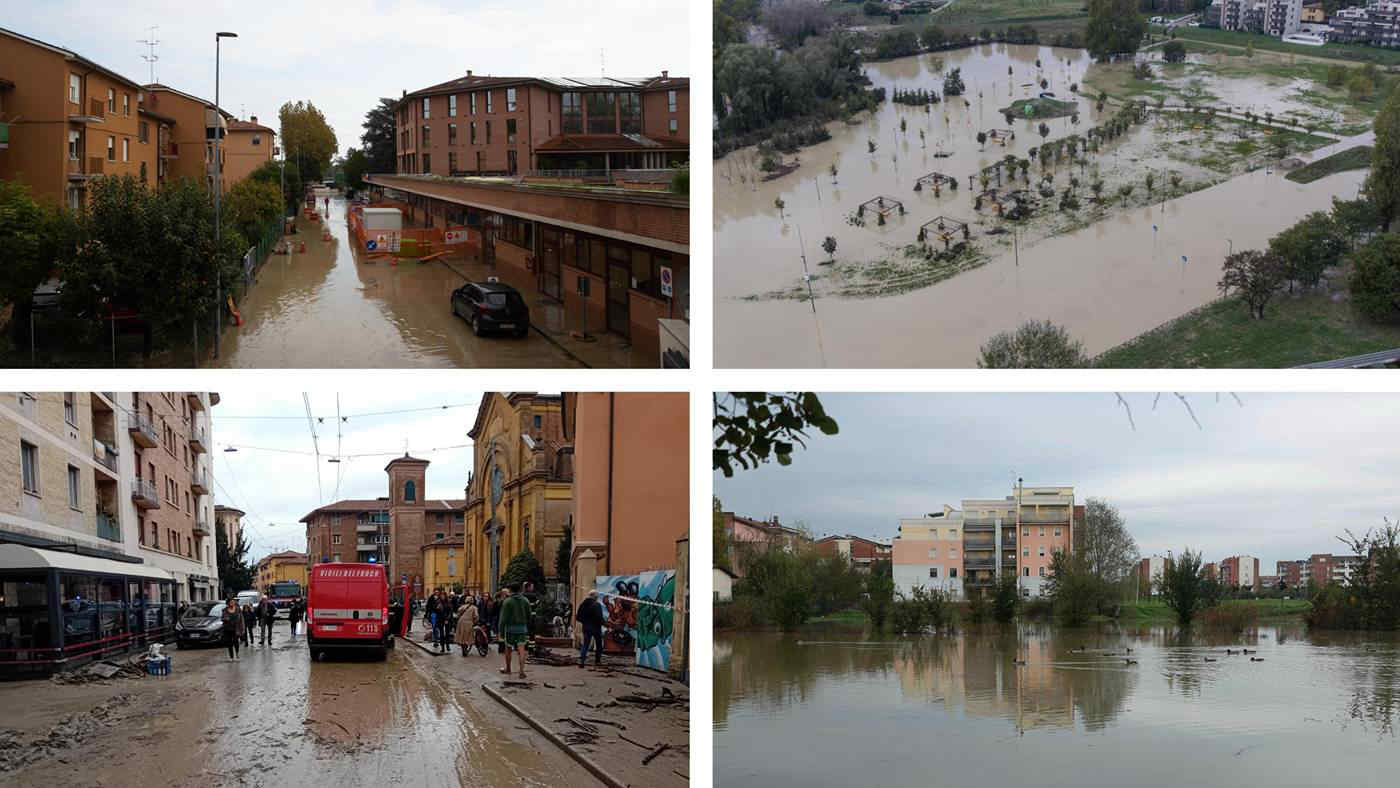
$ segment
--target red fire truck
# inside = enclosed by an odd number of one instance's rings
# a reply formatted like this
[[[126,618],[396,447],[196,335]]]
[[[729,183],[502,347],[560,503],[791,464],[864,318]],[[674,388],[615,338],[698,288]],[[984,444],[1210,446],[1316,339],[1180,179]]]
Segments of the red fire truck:
[[[373,650],[381,660],[394,645],[393,635],[388,628],[389,606],[387,578],[383,565],[370,563],[326,563],[313,566],[310,573],[307,612],[307,640],[311,658],[336,650]]]

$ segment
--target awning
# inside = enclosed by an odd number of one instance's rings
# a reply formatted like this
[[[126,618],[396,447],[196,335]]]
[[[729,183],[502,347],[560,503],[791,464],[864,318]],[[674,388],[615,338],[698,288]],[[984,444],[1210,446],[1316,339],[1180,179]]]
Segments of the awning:
[[[150,565],[123,562],[72,553],[38,549],[18,544],[0,544],[0,570],[42,570],[53,569],[69,571],[116,575],[168,581],[172,581],[173,577],[169,572]]]

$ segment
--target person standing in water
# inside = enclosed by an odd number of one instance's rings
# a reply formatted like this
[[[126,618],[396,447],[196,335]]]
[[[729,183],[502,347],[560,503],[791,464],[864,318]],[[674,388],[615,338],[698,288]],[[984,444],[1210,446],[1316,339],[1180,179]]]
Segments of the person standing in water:
[[[239,648],[245,633],[245,620],[242,612],[239,608],[236,599],[228,599],[226,608],[221,613],[222,632],[225,644],[227,647],[230,661],[238,659]]]

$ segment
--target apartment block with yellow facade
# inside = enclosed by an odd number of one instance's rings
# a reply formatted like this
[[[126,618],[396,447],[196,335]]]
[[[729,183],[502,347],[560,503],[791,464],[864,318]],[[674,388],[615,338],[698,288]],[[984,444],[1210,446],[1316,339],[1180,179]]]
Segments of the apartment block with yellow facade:
[[[307,587],[308,578],[307,555],[296,551],[281,551],[264,557],[258,561],[256,568],[256,589],[265,592],[273,582],[297,582],[303,590]]]
[[[223,178],[225,191],[273,159],[276,131],[259,123],[255,114],[248,120],[229,120],[226,133],[221,145],[221,153],[225,163]]]
[[[141,113],[143,89],[140,84],[66,49],[0,27],[0,140],[0,179],[26,183],[37,198],[77,208],[86,200],[87,184],[95,177],[130,174],[154,185],[160,172],[159,141],[161,127],[171,125],[166,117]]]
[[[168,177],[172,179],[189,178],[205,184],[212,190],[215,128],[224,129],[224,143],[228,138],[229,113],[215,110],[214,103],[159,83],[145,85],[147,108],[175,120],[167,149]],[[234,181],[227,176],[227,153],[221,144],[221,157],[225,163],[222,185],[225,191]]]
[[[423,574],[423,589],[426,594],[439,589],[450,592],[460,591],[465,588],[467,562],[464,548],[465,540],[459,536],[452,538],[445,538],[426,543],[421,547]]]

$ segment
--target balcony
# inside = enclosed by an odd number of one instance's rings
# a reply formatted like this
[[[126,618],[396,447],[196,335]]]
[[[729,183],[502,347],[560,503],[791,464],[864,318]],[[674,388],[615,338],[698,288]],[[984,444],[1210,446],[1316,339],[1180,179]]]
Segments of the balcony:
[[[188,405],[192,411],[202,411],[205,409],[203,401],[199,394],[195,392],[190,392],[185,394]]]
[[[117,518],[99,512],[96,517],[96,532],[98,537],[107,540],[121,543],[122,539],[120,524]]]
[[[190,485],[191,491],[198,495],[207,495],[211,493],[209,477],[207,469],[197,467],[192,470]]]
[[[357,533],[377,533],[382,524],[366,522],[358,522],[356,528]]]
[[[995,568],[995,559],[990,558],[965,558],[963,562],[964,567],[969,570],[976,569],[991,569]]]
[[[138,477],[133,481],[132,498],[135,505],[141,510],[157,509],[161,507],[160,499],[153,481],[143,479]]]
[[[197,518],[192,528],[192,534],[196,537],[206,537],[210,535],[210,528],[208,522]]]
[[[102,101],[97,99],[89,99],[87,106],[87,114],[83,113],[81,103],[77,111],[70,111],[68,118],[69,122],[88,123],[102,123],[105,119],[105,107]]]
[[[199,425],[195,425],[190,428],[189,443],[190,447],[196,454],[203,453],[207,453],[208,449],[205,440],[205,435],[204,428]]]
[[[119,455],[116,450],[100,440],[93,439],[93,459],[115,479],[119,473],[118,463]]]
[[[1036,524],[1051,524],[1056,523],[1065,524],[1069,523],[1069,514],[1067,510],[1059,513],[1051,512],[1022,512],[1020,516],[1020,523],[1025,524],[1029,523]]]
[[[152,448],[158,445],[159,438],[154,425],[139,415],[132,415],[128,430],[134,444],[142,448]]]
[[[179,149],[178,143],[172,142],[161,146],[159,155],[161,159],[165,159],[170,160],[179,158],[178,148]]]
[[[357,552],[373,552],[377,553],[380,547],[378,544],[370,542],[359,542],[357,545]]]

